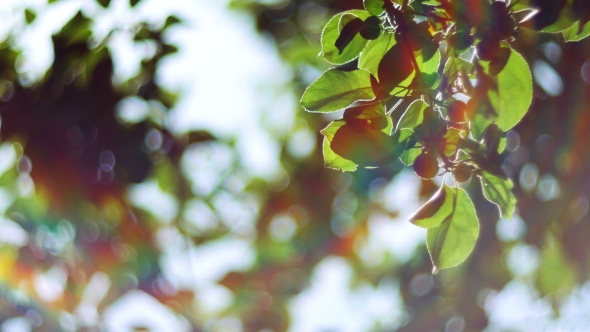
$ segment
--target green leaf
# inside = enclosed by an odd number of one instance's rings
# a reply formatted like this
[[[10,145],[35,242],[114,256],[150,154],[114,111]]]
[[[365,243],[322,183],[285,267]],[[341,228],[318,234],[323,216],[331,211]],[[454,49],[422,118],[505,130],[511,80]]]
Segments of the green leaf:
[[[414,130],[414,128],[423,122],[424,118],[424,109],[428,108],[428,104],[420,100],[416,100],[409,105],[406,111],[399,120],[396,130],[407,129]]]
[[[351,10],[337,14],[330,19],[324,28],[321,38],[322,54],[327,61],[333,64],[340,65],[351,61],[358,57],[367,44],[367,40],[358,34],[349,42],[342,52],[336,47],[336,43],[345,24],[355,17],[364,20],[372,14],[362,10]]]
[[[368,105],[364,105],[348,108],[344,113],[343,118],[346,122],[351,119],[361,119],[368,120],[368,124],[371,129],[375,130],[379,130],[387,135],[391,135],[393,128],[393,122],[390,116],[386,114],[385,103],[381,102],[382,103],[377,103]]]
[[[516,203],[516,199],[511,191],[513,184],[510,179],[503,179],[487,172],[482,172],[480,176],[484,197],[491,202],[498,206],[501,217],[511,219],[515,209]]]
[[[383,89],[393,95],[398,95],[405,91],[406,93],[416,74],[412,61],[412,51],[404,43],[397,43],[385,53],[378,66],[377,75],[379,82]]]
[[[422,149],[414,147],[416,142],[412,137],[414,133],[409,129],[402,129],[398,131],[399,135],[398,143],[405,145],[405,150],[400,154],[400,159],[404,165],[409,166],[413,165],[416,158],[422,153]]]
[[[358,101],[367,101],[375,98],[371,83],[370,73],[365,70],[361,69],[350,71],[345,71],[335,68],[327,71],[308,87],[303,94],[301,101],[301,105],[309,112],[318,112],[322,113],[338,111],[347,107]]]
[[[33,22],[34,21],[36,17],[36,13],[29,9],[25,9],[24,13],[25,15],[26,22],[29,24]]]
[[[133,7],[137,5],[140,1],[141,0],[130,0],[130,4],[132,8]]]
[[[452,267],[462,263],[469,255],[472,251],[476,243],[479,233],[479,223],[473,203],[465,191],[459,188],[449,188],[446,194],[453,193],[453,198],[452,211],[439,226],[428,229],[426,242],[435,270]]]
[[[565,41],[568,42],[579,41],[589,36],[590,36],[590,22],[587,22],[587,23],[583,25],[582,29],[580,29],[580,21],[577,21],[573,26],[567,29],[562,31]]]
[[[554,33],[558,33],[563,31],[573,26],[576,21],[576,15],[573,10],[572,6],[570,4],[566,4],[566,6],[560,10],[559,15],[557,20],[546,26],[541,28],[539,31],[541,32]]]
[[[459,57],[455,58],[450,56],[446,63],[442,74],[446,77],[448,82],[454,82],[461,75],[466,75],[472,71],[473,65],[469,62]],[[463,77],[464,80],[468,79],[468,77]]]
[[[351,161],[340,156],[334,152],[330,146],[335,134],[342,126],[347,123],[343,120],[337,120],[332,122],[324,129],[320,132],[324,135],[323,146],[323,151],[325,166],[329,168],[337,169],[343,171],[355,171],[357,168],[357,164]]]
[[[367,11],[373,15],[377,16],[381,15],[384,11],[383,6],[384,8],[384,0],[364,0],[363,3],[364,3],[364,7]]]
[[[494,108],[498,115],[494,120],[502,131],[506,132],[517,124],[523,118],[532,102],[533,91],[532,86],[532,76],[528,65],[522,56],[512,49],[508,60],[504,68],[498,75],[494,77],[498,88],[488,91],[488,96],[491,104]],[[486,70],[489,75],[489,64],[482,63]]]
[[[346,15],[341,18],[341,22],[342,28],[339,36],[334,43],[339,52],[338,54],[340,55],[359,33],[363,30],[365,26],[364,21],[352,15]]]
[[[453,190],[446,185],[443,185],[416,213],[409,218],[410,222],[420,227],[427,228],[436,227],[440,225],[450,216],[453,211],[453,209],[455,194]]]
[[[396,41],[393,33],[384,33],[376,39],[369,41],[365,48],[361,54],[359,60],[359,68],[362,68],[368,71],[376,77],[378,76],[378,70],[379,64],[384,56],[396,43]]]
[[[438,49],[437,49],[432,57],[431,57],[426,61],[424,61],[423,55],[420,53],[416,58],[420,71],[425,74],[431,74],[436,73],[438,72],[438,68],[440,64],[441,58],[440,50]]]

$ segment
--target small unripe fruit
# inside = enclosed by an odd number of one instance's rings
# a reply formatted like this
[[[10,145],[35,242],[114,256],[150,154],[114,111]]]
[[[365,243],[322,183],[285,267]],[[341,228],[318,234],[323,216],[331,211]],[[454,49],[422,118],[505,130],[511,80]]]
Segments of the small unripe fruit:
[[[471,177],[473,172],[473,167],[472,167],[468,165],[462,164],[460,165],[459,165],[454,169],[452,173],[454,178],[456,182],[461,183],[467,182]]]
[[[456,101],[451,102],[448,107],[447,110],[447,115],[450,121],[454,123],[462,123],[467,121],[467,104],[462,101],[458,100],[454,100]]]
[[[421,153],[415,160],[413,164],[413,168],[415,172],[420,178],[427,179],[432,179],[437,175],[439,170],[439,166],[437,158],[434,154],[426,153]]]
[[[499,56],[501,47],[500,40],[492,36],[488,36],[478,43],[476,47],[477,54],[480,60],[489,61],[493,60]]]

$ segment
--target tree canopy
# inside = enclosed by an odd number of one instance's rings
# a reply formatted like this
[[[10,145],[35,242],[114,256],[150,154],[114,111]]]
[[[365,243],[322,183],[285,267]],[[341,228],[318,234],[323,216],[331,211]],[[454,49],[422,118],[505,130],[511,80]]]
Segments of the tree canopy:
[[[151,330],[220,331],[303,331],[312,328],[301,319],[315,315],[323,329],[342,328],[323,319],[334,302],[314,308],[311,293],[333,288],[350,295],[340,302],[364,303],[362,322],[351,330],[384,331],[465,331],[570,328],[585,321],[582,315],[571,320],[571,302],[585,296],[590,260],[588,247],[590,154],[586,134],[590,129],[590,42],[590,5],[586,1],[498,0],[332,0],[232,1],[227,8],[253,18],[259,33],[269,39],[293,74],[290,93],[301,101],[293,127],[278,137],[282,175],[265,177],[249,172],[240,158],[240,147],[233,138],[205,130],[174,131],[168,120],[184,93],[166,88],[158,78],[158,69],[182,49],[167,37],[175,27],[186,24],[182,16],[172,15],[158,21],[141,19],[125,27],[98,27],[91,12],[123,8],[136,13],[149,2],[98,0],[70,17],[52,36],[54,55],[51,67],[38,78],[29,77],[19,38],[45,13],[66,1],[55,0],[37,7],[15,6],[11,10],[21,28],[8,31],[0,45],[0,234],[0,318],[3,329],[22,323],[34,331]],[[132,77],[117,80],[112,39],[124,33],[145,50]],[[543,308],[542,320],[523,310],[520,321],[500,316],[502,306],[519,311],[517,296]],[[309,137],[316,143],[310,153],[294,153],[292,147]],[[233,267],[216,271],[216,251],[234,260]],[[216,110],[194,110],[224,114],[224,100],[215,100]],[[146,306],[131,312],[130,297]],[[232,73],[220,72],[221,79],[232,81]]]

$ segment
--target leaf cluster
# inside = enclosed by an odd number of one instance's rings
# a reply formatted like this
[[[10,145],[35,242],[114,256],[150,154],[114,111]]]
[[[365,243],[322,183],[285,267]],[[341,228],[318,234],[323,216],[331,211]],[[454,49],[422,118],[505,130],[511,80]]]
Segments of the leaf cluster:
[[[574,7],[581,7],[578,0],[557,11],[559,16],[542,24],[534,17],[538,10],[529,2],[421,0],[397,2],[389,0],[364,0],[365,10],[350,10],[335,15],[328,21],[321,35],[322,56],[335,67],[328,70],[306,89],[300,102],[306,111],[317,113],[342,112],[342,118],[332,122],[321,132],[324,136],[323,150],[326,167],[353,172],[359,167],[388,167],[399,159],[405,166],[412,166],[417,175],[424,179],[431,179],[438,175],[452,174],[455,181],[454,189],[443,184],[440,189],[410,220],[418,226],[428,228],[427,245],[435,269],[456,266],[467,258],[475,246],[479,232],[478,216],[467,192],[457,185],[478,178],[485,198],[498,206],[501,217],[510,218],[515,211],[516,199],[511,191],[513,184],[501,168],[506,132],[512,129],[527,113],[533,97],[532,77],[528,62],[511,46],[518,40],[520,30],[531,27],[543,32],[561,32],[567,41],[578,40],[590,34],[588,9],[574,13]],[[399,120],[394,127],[391,117],[393,111]],[[398,105],[409,105],[404,110]]]

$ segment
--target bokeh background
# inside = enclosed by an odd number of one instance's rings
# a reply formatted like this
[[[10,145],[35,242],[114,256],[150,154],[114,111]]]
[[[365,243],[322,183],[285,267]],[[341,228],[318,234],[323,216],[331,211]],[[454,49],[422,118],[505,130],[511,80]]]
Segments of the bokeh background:
[[[509,135],[503,168],[514,181],[519,206],[513,220],[499,219],[497,208],[483,199],[477,180],[465,185],[476,203],[482,232],[474,252],[463,265],[434,274],[424,242],[425,232],[406,220],[437,188],[440,182],[422,181],[399,162],[384,168],[344,173],[324,168],[319,130],[342,114],[318,115],[304,113],[298,104],[302,91],[330,66],[318,56],[321,28],[337,12],[363,6],[359,0],[3,0],[0,9],[0,331],[213,331],[218,332],[437,331],[590,331],[589,237],[590,143],[590,46],[587,41],[565,44],[559,35],[540,34],[524,29],[513,46],[529,61],[535,82],[535,98],[529,114]]]

